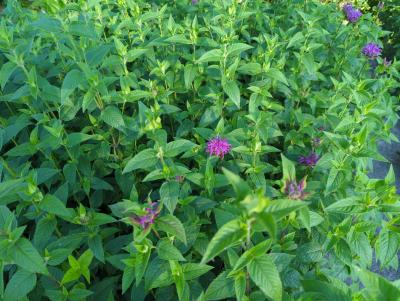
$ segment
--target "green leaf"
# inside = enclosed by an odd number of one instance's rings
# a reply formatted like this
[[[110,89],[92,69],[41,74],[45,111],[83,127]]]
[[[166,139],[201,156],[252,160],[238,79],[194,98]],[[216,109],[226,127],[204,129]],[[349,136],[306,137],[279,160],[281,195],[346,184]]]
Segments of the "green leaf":
[[[203,54],[196,62],[197,63],[214,62],[219,62],[222,58],[223,54],[221,50],[219,49],[213,49]]]
[[[353,197],[348,198],[337,201],[334,203],[325,208],[326,213],[327,212],[334,213],[340,213],[347,214],[358,213],[363,211],[362,204],[359,202]]]
[[[160,240],[157,246],[158,257],[161,259],[165,260],[182,261],[186,261],[186,260],[182,255],[180,251],[168,240],[170,239],[163,239],[161,240]]]
[[[21,300],[26,297],[29,292],[33,290],[36,284],[36,276],[35,274],[23,269],[19,269],[12,277],[8,283],[4,295],[4,301],[17,301]]]
[[[91,263],[93,259],[94,254],[93,253],[90,249],[87,249],[79,258],[78,260],[80,268],[84,267],[88,268]]]
[[[377,258],[378,258],[383,268],[384,267],[390,263],[390,262],[398,251],[399,243],[398,234],[394,232],[383,229],[380,233],[375,246],[377,254]]]
[[[128,102],[136,102],[137,100],[145,98],[145,99],[154,97],[152,93],[148,91],[139,90],[135,90],[133,91],[132,91],[128,94],[127,99]]]
[[[282,164],[283,176],[283,180],[285,181],[289,181],[296,180],[296,172],[294,163],[290,160],[286,158],[283,154],[281,154]]]
[[[243,272],[242,272],[235,276],[235,292],[237,301],[243,301],[246,293],[246,285],[247,287],[246,274]]]
[[[174,216],[172,215],[167,215],[162,217],[161,217],[156,220],[156,226],[159,231],[163,231],[170,234],[174,235],[178,239],[186,245],[187,243],[185,230],[180,220]]]
[[[232,101],[239,109],[240,107],[240,91],[236,81],[232,80],[227,80],[222,82],[222,86],[224,91]]]
[[[224,174],[230,183],[232,185],[238,199],[239,200],[241,200],[251,193],[251,190],[248,184],[237,175],[227,169],[223,167],[222,166],[222,170]]]
[[[158,161],[157,152],[153,149],[145,149],[137,154],[131,159],[128,162],[123,171],[124,174],[132,171],[138,169],[145,169],[153,167]]]
[[[125,123],[121,112],[117,107],[113,106],[107,106],[103,112],[102,110],[101,116],[100,116],[102,120],[110,126],[117,129],[125,127]]]
[[[0,183],[0,198],[3,198],[7,196],[23,190],[27,185],[28,184],[24,183],[23,179],[16,179],[14,180],[7,180]]]
[[[210,241],[204,254],[201,263],[205,263],[212,259],[219,254],[233,245],[239,242],[243,238],[245,237],[247,233],[245,225],[238,220],[232,220],[221,227]]]
[[[248,271],[251,278],[254,282],[263,292],[267,297],[275,301],[279,301],[282,300],[282,285],[279,273],[273,261],[269,255],[264,255],[257,257],[251,261],[248,267]]]
[[[286,48],[288,49],[289,48],[300,42],[302,42],[304,40],[304,36],[302,32],[297,32],[289,41],[289,42]]]
[[[188,140],[183,139],[180,139],[170,142],[166,145],[164,156],[167,157],[174,157],[193,148],[196,144]]]
[[[40,203],[39,206],[40,209],[53,214],[57,215],[61,217],[71,218],[73,213],[65,207],[65,204],[55,196],[49,194],[48,193]]]
[[[25,238],[20,238],[15,244],[12,249],[11,256],[13,260],[17,265],[26,270],[33,273],[37,273],[48,274],[48,272],[44,262],[42,258],[37,251],[33,246],[30,241]]]
[[[364,285],[365,289],[362,290],[362,294],[363,294],[366,300],[375,300],[400,301],[400,290],[388,281],[382,277],[369,271],[365,270],[355,267],[355,271],[360,278],[361,281]]]
[[[247,44],[243,43],[235,43],[233,44],[228,46],[227,51],[227,56],[233,56],[240,55],[242,52],[253,48],[253,47]]]
[[[352,300],[351,296],[347,294],[339,288],[334,286],[334,285],[321,281],[317,280],[303,280],[302,283],[303,287],[306,292],[312,292],[318,295],[318,299],[315,300],[319,300],[340,301],[352,301]]]
[[[274,79],[289,86],[289,83],[288,83],[286,78],[284,74],[280,71],[279,70],[274,68],[270,68],[266,73],[266,75],[273,79]]]
[[[2,65],[0,72],[0,85],[2,90],[4,90],[4,88],[9,79],[13,72],[17,69],[17,65],[14,63],[9,61],[9,62],[6,63]]]
[[[340,239],[335,246],[335,252],[338,258],[344,262],[346,264],[350,266],[352,263],[352,256],[350,248],[348,244],[345,239]]]
[[[191,64],[186,64],[184,70],[184,79],[185,87],[188,89],[190,89],[193,82],[197,73],[197,68]]]
[[[254,63],[249,63],[239,66],[238,70],[237,68],[238,73],[252,75],[256,75],[261,73],[262,72],[262,68],[260,64],[258,63],[252,62]]]
[[[81,143],[93,138],[95,136],[82,133],[70,133],[72,134],[68,134],[66,141],[66,146],[69,147],[73,147]]]
[[[170,266],[171,273],[176,287],[178,298],[179,301],[185,301],[190,299],[185,297],[183,297],[187,294],[185,291],[186,285],[182,268],[178,262],[170,260],[169,262]]]
[[[93,292],[85,289],[75,287],[69,292],[68,299],[68,300],[75,301],[80,301],[85,299],[93,294]]]
[[[186,281],[192,280],[197,278],[214,268],[214,267],[209,265],[197,263],[187,263],[182,265],[182,268],[185,278]]]
[[[161,202],[165,205],[172,215],[174,211],[178,202],[179,195],[180,191],[180,186],[178,182],[174,181],[170,182],[167,182],[162,185],[160,189],[160,198]]]
[[[251,248],[242,254],[236,263],[232,272],[233,272],[237,271],[241,269],[251,262],[253,259],[263,255],[266,254],[267,250],[271,247],[272,242],[271,240],[267,240],[263,242],[262,242],[255,246]]]
[[[268,205],[265,210],[266,213],[271,213],[275,219],[280,219],[292,212],[300,209],[307,206],[307,203],[300,201],[291,200],[287,199],[278,199],[276,200],[272,200]]]
[[[234,283],[234,279],[228,277],[228,273],[229,272],[225,271],[220,274],[211,282],[206,291],[205,295],[205,299],[208,300],[226,300],[229,298],[233,297],[235,294]]]
[[[123,272],[122,281],[122,294],[123,294],[128,290],[132,283],[135,277],[135,269],[131,267],[126,267]]]
[[[61,103],[64,104],[66,100],[80,84],[82,80],[83,77],[84,79],[83,73],[76,69],[72,69],[74,70],[69,71],[65,77],[61,88]]]

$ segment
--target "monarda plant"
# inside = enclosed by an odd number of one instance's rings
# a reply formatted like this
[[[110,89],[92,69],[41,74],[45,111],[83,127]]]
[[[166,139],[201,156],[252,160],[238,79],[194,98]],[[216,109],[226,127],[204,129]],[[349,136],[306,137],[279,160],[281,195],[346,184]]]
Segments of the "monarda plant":
[[[377,151],[378,142],[396,140],[390,130],[397,121],[399,62],[385,63],[380,54],[384,46],[379,40],[386,35],[367,12],[314,1],[212,0],[145,1],[141,0],[36,0],[23,8],[18,0],[9,0],[1,13],[0,28],[0,269],[0,300],[90,300],[100,301],[123,300],[145,301],[266,300],[399,300],[400,286],[368,271],[374,261],[382,267],[398,267],[400,203],[394,187],[393,169],[382,179],[369,179],[373,160],[385,160]]]

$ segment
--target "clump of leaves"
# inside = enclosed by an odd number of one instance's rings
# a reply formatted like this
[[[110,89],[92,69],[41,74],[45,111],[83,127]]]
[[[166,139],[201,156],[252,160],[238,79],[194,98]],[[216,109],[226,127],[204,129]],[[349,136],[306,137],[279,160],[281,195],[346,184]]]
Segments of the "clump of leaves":
[[[34,1],[32,8],[22,7],[18,1],[9,0],[0,20],[0,104],[1,110],[0,213],[0,294],[4,300],[229,300],[395,300],[399,294],[398,286],[368,272],[374,254],[383,266],[397,267],[399,201],[393,186],[393,169],[384,180],[368,179],[373,159],[384,160],[377,152],[378,140],[395,140],[390,130],[398,119],[395,112],[398,99],[391,93],[399,86],[398,61],[386,65],[379,54],[367,57],[361,51],[369,42],[384,47],[378,40],[385,34],[367,12],[350,24],[339,6],[310,1],[236,1],[232,0],[166,1],[121,0],[97,1]],[[351,278],[355,284],[347,287],[343,281]],[[359,291],[359,280],[366,288]]]

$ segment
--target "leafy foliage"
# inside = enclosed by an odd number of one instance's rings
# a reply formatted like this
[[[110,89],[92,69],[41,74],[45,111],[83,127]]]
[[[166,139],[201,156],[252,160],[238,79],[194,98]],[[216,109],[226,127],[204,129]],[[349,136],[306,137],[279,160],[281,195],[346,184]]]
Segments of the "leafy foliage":
[[[357,23],[349,24],[338,6],[317,1],[205,0],[195,1],[89,0],[35,0],[26,8],[18,0],[9,0],[0,20],[0,123],[0,268],[0,297],[5,300],[181,300],[387,300],[399,300],[399,286],[369,272],[374,252],[383,266],[398,267],[399,227],[400,202],[395,192],[393,169],[384,180],[368,179],[373,159],[384,160],[377,152],[378,140],[396,140],[390,130],[397,121],[398,61],[387,67],[379,56],[374,62],[362,55],[361,49],[368,42],[378,43],[385,34],[367,12]],[[214,151],[224,146],[217,156],[205,150],[212,138]],[[312,153],[313,163],[308,165],[298,159]],[[355,284],[348,286],[343,282],[349,279]],[[359,290],[360,281],[366,288]]]

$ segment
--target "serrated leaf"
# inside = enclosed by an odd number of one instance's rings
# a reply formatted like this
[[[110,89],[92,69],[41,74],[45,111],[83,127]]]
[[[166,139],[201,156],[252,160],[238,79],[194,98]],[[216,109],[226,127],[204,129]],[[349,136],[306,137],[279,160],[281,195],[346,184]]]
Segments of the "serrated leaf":
[[[153,149],[145,149],[137,154],[130,160],[128,162],[123,171],[123,174],[130,172],[137,169],[145,169],[153,167],[158,161],[157,154],[157,152]]]
[[[277,69],[273,68],[270,68],[266,73],[266,75],[273,79],[274,79],[280,82],[286,84],[284,85],[289,85],[285,76],[282,72]]]
[[[167,239],[164,239],[160,240],[157,246],[157,250],[158,256],[161,259],[165,260],[182,261],[186,261],[186,260],[178,249]]]
[[[209,265],[197,263],[187,263],[182,265],[182,268],[185,278],[186,281],[192,280],[197,278],[214,268],[214,267]]]
[[[205,295],[205,299],[208,300],[226,300],[231,297],[235,296],[234,283],[234,279],[228,277],[228,273],[229,272],[225,271],[220,274],[211,282],[206,291]]]
[[[175,237],[186,245],[187,243],[185,230],[183,225],[179,219],[172,215],[168,215],[161,217],[156,220],[156,226],[159,231],[163,231],[172,235],[177,236]]]
[[[178,202],[180,190],[180,186],[178,182],[174,181],[170,182],[167,182],[162,185],[160,189],[160,197],[161,201],[167,208],[172,215],[174,211]]]
[[[6,62],[8,63],[3,64],[0,71],[0,85],[2,90],[4,90],[4,88],[10,77],[15,70],[16,70],[17,66],[15,63],[11,62]]]
[[[273,214],[272,215],[275,219],[279,219],[287,215],[292,212],[304,207],[307,206],[307,203],[301,201],[297,201],[288,199],[280,199],[276,200],[272,200],[268,205],[265,210],[265,212],[269,213]]]
[[[238,220],[232,220],[221,227],[210,241],[204,254],[201,263],[205,263],[207,262],[228,248],[240,241],[245,236],[247,232],[245,226]]]
[[[48,194],[44,197],[44,198],[39,205],[39,208],[45,211],[59,216],[68,218],[72,217],[72,215],[71,211],[66,208],[64,203],[56,197],[52,195]]]
[[[243,43],[235,43],[233,44],[228,46],[227,51],[227,56],[231,56],[240,55],[242,52],[253,48],[253,47],[247,44]]]
[[[43,259],[39,254],[30,241],[25,238],[20,238],[15,244],[12,248],[11,256],[13,260],[17,265],[26,270],[33,273],[37,273],[48,274],[48,272]]]
[[[247,183],[243,180],[237,175],[227,169],[223,167],[222,170],[224,174],[232,186],[235,192],[238,199],[239,200],[241,200],[245,198],[251,191],[251,190]]]
[[[214,62],[219,62],[222,58],[223,53],[222,52],[220,49],[213,49],[203,54],[197,61],[197,63]]]
[[[164,157],[173,157],[177,156],[182,153],[187,151],[194,147],[196,144],[188,140],[183,139],[179,139],[168,143],[166,146],[164,155],[166,156]]]
[[[232,101],[239,109],[240,107],[240,91],[236,81],[232,80],[222,81],[222,86],[224,91]]]
[[[110,126],[114,128],[120,128],[125,127],[125,123],[121,112],[117,107],[113,106],[107,106],[103,112],[102,110],[101,116],[100,116],[102,120]]]
[[[69,71],[65,77],[61,88],[61,103],[64,104],[66,100],[80,84],[82,80],[83,77],[84,79],[83,73],[76,69],[72,69],[74,70]]]
[[[271,240],[267,240],[263,242],[262,242],[246,251],[240,256],[235,265],[232,272],[237,271],[241,269],[251,262],[254,258],[264,255],[271,246],[272,243]]]
[[[269,255],[264,255],[257,257],[251,261],[248,267],[248,271],[250,275],[250,277],[254,282],[263,292],[267,297],[275,301],[279,301],[282,300],[282,283],[280,278],[279,273],[273,261]]]
[[[8,283],[4,293],[4,300],[11,301],[17,301],[21,300],[26,297],[29,292],[33,290],[36,284],[36,276],[35,274],[23,269],[19,269],[12,277]]]
[[[296,179],[296,171],[294,163],[283,155],[282,153],[281,155],[282,164],[283,180],[286,181],[291,181]]]

